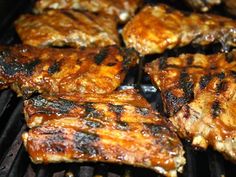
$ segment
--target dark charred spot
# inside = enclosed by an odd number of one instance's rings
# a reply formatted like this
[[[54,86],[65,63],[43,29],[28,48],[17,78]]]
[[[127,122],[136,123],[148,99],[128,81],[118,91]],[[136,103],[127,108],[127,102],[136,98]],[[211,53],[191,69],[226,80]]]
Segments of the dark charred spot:
[[[141,116],[145,116],[149,114],[149,110],[150,109],[146,108],[137,107],[136,110],[137,113],[143,115]]]
[[[166,127],[162,125],[160,125],[149,123],[144,123],[145,128],[149,130],[147,131],[150,131],[151,135],[154,136],[163,135],[163,133],[168,131],[170,130]]]
[[[115,63],[108,63],[107,66],[115,66],[117,64]]]
[[[7,51],[4,51],[0,52],[0,65],[5,73],[6,74],[11,76],[16,74],[17,73],[21,72],[24,73],[29,76],[33,74],[32,73],[35,68],[40,62],[40,60],[38,59],[36,59],[27,63],[21,63],[16,60],[18,59],[16,59],[10,63],[8,63],[7,64],[6,59],[8,56],[9,55]]]
[[[48,137],[46,143],[51,153],[52,152],[58,152],[58,153],[66,151],[65,150],[65,146],[62,144],[67,140],[64,137],[62,132],[58,132],[60,133],[55,133]]]
[[[127,122],[119,121],[118,120],[116,128],[119,130],[125,131],[129,130],[129,126]]]
[[[114,112],[115,113],[117,118],[121,118],[120,117],[124,110],[124,107],[121,105],[117,105],[109,104],[109,107],[110,111]]]
[[[204,89],[209,83],[211,81],[212,77],[209,73],[208,75],[205,75],[200,78],[200,82],[199,83],[200,85],[200,89]]]
[[[95,143],[100,140],[99,136],[96,134],[85,132],[76,132],[74,135],[75,150],[85,154],[91,155],[95,155],[98,154],[98,150],[97,149],[94,145],[94,143]]]
[[[188,11],[182,11],[182,13],[185,17],[189,17],[192,13]]]
[[[165,9],[166,13],[172,13],[176,10],[175,9],[169,6],[165,6],[167,7]]]
[[[214,70],[218,68],[216,66],[215,63],[211,63],[210,68],[210,69]]]
[[[76,104],[74,102],[67,100],[63,99],[53,100],[53,101],[45,99],[45,98],[40,95],[40,96],[35,97],[31,99],[33,106],[41,108],[40,112],[45,113],[53,112],[56,111],[56,113],[60,113],[63,114],[67,113],[71,110],[76,107]]]
[[[229,63],[233,62],[234,61],[234,57],[233,53],[226,53],[225,56],[225,60]]]
[[[133,62],[139,58],[138,52],[132,48],[128,48],[126,49],[122,49],[121,54],[122,52],[123,60],[123,64],[122,62],[124,70],[128,70],[130,66]]]
[[[221,81],[218,85],[217,83],[216,91],[217,93],[224,92],[227,90],[228,86],[227,82],[225,81]]]
[[[216,77],[220,79],[221,80],[223,80],[225,77],[225,73],[223,72],[216,74]]]
[[[186,96],[184,97],[193,98],[194,93],[193,92],[193,87],[194,85],[190,78],[189,74],[187,72],[183,71],[184,72],[181,72],[179,80],[180,87],[183,89],[185,95]]]
[[[62,13],[66,16],[73,20],[74,21],[78,21],[78,20],[73,14],[68,11],[64,10],[62,10]]]
[[[236,71],[230,71],[231,75],[236,79]]]
[[[85,117],[89,118],[93,117],[91,118],[99,118],[101,116],[99,111],[96,109],[94,107],[92,103],[86,103],[83,105],[85,109]]]
[[[109,48],[107,47],[102,48],[99,52],[99,53],[94,56],[95,63],[98,65],[102,63],[104,59],[108,56],[109,52]]]
[[[102,124],[100,122],[87,120],[86,123],[86,125],[92,128],[101,128],[102,126]]]
[[[215,118],[219,116],[221,112],[220,104],[221,103],[217,100],[213,102],[211,109],[211,113],[213,118]]]
[[[185,119],[189,119],[190,115],[190,107],[188,105],[184,105],[186,106],[183,106],[183,110],[184,114],[183,116]]]
[[[189,57],[188,55],[187,61],[187,65],[192,65],[192,64],[194,60],[193,56],[191,54]]]
[[[48,73],[51,74],[53,74],[60,71],[60,63],[58,62],[54,62],[48,69]]]
[[[189,102],[192,98],[188,97],[179,97],[175,96],[172,92],[168,91],[167,90],[164,94],[164,98],[166,99],[167,105],[167,114],[170,114],[171,112],[171,115],[174,113],[178,112],[182,106]]]
[[[160,59],[159,57],[159,69],[162,70],[166,68],[167,66],[167,59],[165,57],[161,57]]]

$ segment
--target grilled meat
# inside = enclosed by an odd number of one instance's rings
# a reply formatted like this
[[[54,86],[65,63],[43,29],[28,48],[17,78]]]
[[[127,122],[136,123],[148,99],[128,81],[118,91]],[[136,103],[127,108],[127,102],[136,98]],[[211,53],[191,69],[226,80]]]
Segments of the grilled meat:
[[[10,47],[0,47],[0,88],[4,88],[11,86],[17,93],[20,97],[22,95],[26,97],[37,91],[37,92],[42,93],[42,92],[51,94],[76,92],[85,93],[106,93],[111,92],[117,88],[121,84],[125,77],[127,70],[132,66],[136,64],[138,57],[136,51],[129,49],[123,49],[116,46],[109,46],[102,48],[63,49],[47,48],[38,48],[22,45],[18,45]]]
[[[34,97],[24,102],[24,111],[27,124],[30,128],[40,125],[47,121],[54,119],[60,119],[65,117],[76,118],[98,118],[105,121],[115,121],[130,122],[130,121],[151,123],[155,120],[156,114],[151,108],[147,101],[139,95],[133,90],[126,90],[124,91],[114,92],[110,94],[68,94],[53,96],[40,96]]]
[[[231,19],[215,15],[203,14],[191,13],[187,13],[181,12],[170,7],[166,5],[161,4],[156,6],[147,6],[138,14],[131,20],[127,23],[123,30],[123,36],[125,44],[129,47],[133,47],[139,52],[143,55],[157,53],[162,53],[167,49],[171,49],[175,47],[179,47],[187,45],[191,43],[193,44],[206,45],[215,42],[220,42],[225,45],[229,45],[236,46],[236,22]]]
[[[200,11],[205,12],[209,11],[212,7],[221,3],[221,0],[184,0],[187,4],[195,10],[196,10]]]
[[[63,0],[37,0],[36,3],[35,8],[35,12],[40,13],[41,13],[45,10],[50,9],[67,9],[86,10],[92,12],[105,12],[108,14],[117,16],[120,22],[124,22],[128,20],[131,16],[133,16],[136,10],[139,6],[142,1],[143,0],[95,0],[91,1],[87,0],[67,0],[66,2]]]
[[[110,95],[97,95],[93,94],[68,96],[64,99],[55,97],[41,96],[25,101],[25,113],[29,120],[36,117],[44,119],[44,122],[39,122],[28,132],[23,134],[23,138],[24,144],[31,158],[34,163],[80,162],[91,161],[109,162],[113,163],[126,164],[142,167],[149,168],[167,176],[177,176],[177,171],[181,172],[185,161],[183,156],[184,152],[180,141],[176,135],[168,127],[168,123],[159,114],[152,110],[149,104],[139,95],[133,90],[115,92]],[[124,100],[128,94],[128,101]],[[94,102],[86,102],[94,100]]]
[[[207,85],[211,79],[216,78],[221,79],[228,75],[233,74],[236,70],[236,49],[228,54],[220,53],[212,55],[194,54],[183,54],[178,57],[162,58],[153,61],[145,66],[145,71],[149,74],[152,81],[161,91],[162,96],[165,109],[167,114],[171,115],[171,116],[178,112],[182,106],[192,101],[196,95],[202,91]]]
[[[166,111],[171,115],[170,120],[176,128],[176,130],[181,137],[191,140],[194,146],[205,148],[209,145],[225,155],[229,159],[236,162],[236,120],[235,118],[236,114],[235,110],[236,102],[236,50],[226,54],[221,53],[212,55],[194,54],[183,54],[176,58],[172,57],[165,59],[156,60],[146,65],[146,72],[148,72],[152,80],[162,92],[162,96]]]
[[[15,23],[16,29],[23,43],[34,46],[61,46],[84,47],[101,47],[114,44],[119,44],[118,32],[116,27],[117,25],[115,19],[109,15],[101,14],[94,14],[86,12],[81,12],[70,10],[63,10],[59,11],[55,10],[50,10],[43,14],[37,15],[26,14],[21,16]]]

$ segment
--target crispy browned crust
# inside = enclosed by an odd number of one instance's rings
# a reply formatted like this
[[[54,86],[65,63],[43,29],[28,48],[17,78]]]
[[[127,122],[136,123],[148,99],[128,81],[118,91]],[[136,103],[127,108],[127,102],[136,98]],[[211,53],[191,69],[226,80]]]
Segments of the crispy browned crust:
[[[167,49],[171,49],[175,47],[179,47],[187,45],[191,43],[194,44],[205,45],[216,42],[220,42],[225,45],[229,45],[236,46],[236,22],[231,19],[215,15],[205,14],[189,13],[185,13],[174,9],[166,5],[161,4],[154,6],[147,6],[140,11],[134,18],[127,23],[123,30],[123,36],[125,44],[129,47],[133,47],[139,52],[143,55],[151,54],[156,53],[162,53]]]
[[[66,2],[63,0],[37,0],[35,6],[35,12],[40,13],[48,9],[67,9],[86,10],[92,12],[104,12],[108,14],[117,16],[120,22],[124,22],[128,20],[129,18],[133,16],[136,10],[142,2],[142,0],[95,0],[91,1],[87,0],[67,0]]]
[[[16,30],[24,44],[35,46],[61,46],[84,47],[101,47],[114,44],[119,44],[119,39],[117,29],[117,24],[115,20],[112,16],[104,14],[94,14],[87,12],[81,12],[70,10],[50,10],[40,15],[24,14],[15,22]]]
[[[209,145],[220,152],[233,161],[236,161],[236,141],[235,137],[236,133],[236,114],[235,110],[236,102],[236,50],[229,53],[220,53],[212,55],[194,54],[183,54],[176,58],[172,57],[165,59],[156,60],[146,65],[146,71],[150,76],[153,82],[162,91],[162,96],[166,111],[171,115],[170,119],[176,128],[176,130],[183,138],[191,140],[193,145],[200,147],[205,148]]]
[[[117,88],[121,84],[124,79],[128,69],[132,66],[136,64],[138,58],[137,53],[130,49],[123,49],[116,46],[109,46],[102,48],[70,49],[37,48],[23,45],[18,45],[10,47],[0,47],[0,88],[11,86],[13,90],[15,90],[19,96],[30,96],[34,91],[52,94],[76,92],[83,93],[106,93],[111,92]]]
[[[25,101],[25,110],[26,120],[29,126],[36,126],[27,133],[23,133],[23,140],[26,148],[31,158],[34,163],[80,162],[89,161],[95,161],[126,164],[148,168],[167,176],[177,176],[177,171],[181,172],[185,161],[183,156],[184,152],[180,141],[174,132],[168,128],[168,123],[156,112],[152,109],[145,99],[140,96],[133,90],[126,90],[104,95],[86,94],[87,99],[83,96],[75,96],[70,95],[65,99],[49,96],[39,96]],[[94,98],[102,98],[100,99],[93,102]],[[124,98],[128,95],[127,102]],[[39,119],[44,121],[38,121]]]

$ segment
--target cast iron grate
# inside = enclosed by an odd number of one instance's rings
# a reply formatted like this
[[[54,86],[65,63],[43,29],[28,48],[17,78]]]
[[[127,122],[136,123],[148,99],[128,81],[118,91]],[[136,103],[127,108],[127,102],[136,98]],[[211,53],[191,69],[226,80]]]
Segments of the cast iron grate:
[[[157,177],[161,176],[150,170],[141,168],[136,168],[131,166],[100,163],[75,163],[67,164],[63,163],[59,164],[41,165],[36,165],[31,162],[23,146],[21,139],[21,134],[27,129],[22,112],[22,99],[17,97],[11,90],[4,90],[0,92],[0,177],[82,177]],[[185,155],[187,162],[183,174],[178,176],[187,177],[236,177],[236,165],[226,160],[218,153],[210,149],[206,151],[195,151],[187,142],[183,142],[186,154]],[[149,79],[142,69],[144,64],[145,63],[159,56],[159,55],[143,58],[143,61],[135,68],[130,71],[126,79],[120,89],[123,89],[133,87],[139,90],[140,92],[157,110],[162,111],[162,107],[160,94],[151,83]],[[12,44],[20,42],[14,30],[12,22],[21,13],[29,11],[34,0],[23,0],[16,2],[11,0],[6,2],[9,7],[12,6],[11,11],[9,11],[7,17],[0,21],[0,44]],[[200,48],[197,46],[191,47],[187,47],[167,52],[162,55],[166,56],[170,55],[174,56],[186,51],[191,52],[196,52],[213,53],[220,50],[220,47],[218,45],[208,48]],[[0,10],[2,6],[0,2]]]

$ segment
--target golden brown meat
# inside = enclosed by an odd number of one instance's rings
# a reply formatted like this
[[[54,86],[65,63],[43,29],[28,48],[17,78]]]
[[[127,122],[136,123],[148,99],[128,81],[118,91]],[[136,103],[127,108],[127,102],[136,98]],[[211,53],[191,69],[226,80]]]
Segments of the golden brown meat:
[[[236,102],[236,50],[235,50],[227,54],[220,53],[212,55],[194,54],[183,54],[176,58],[172,57],[170,58],[156,60],[146,65],[146,69],[152,80],[162,92],[162,96],[166,111],[171,115],[170,120],[176,128],[176,130],[181,137],[191,140],[193,145],[198,147],[207,148],[208,145],[222,153],[229,159],[235,162],[236,160],[236,114],[235,110]]]
[[[222,0],[184,0],[187,4],[195,10],[196,10],[200,11],[205,12],[209,11],[213,6],[218,5],[220,4]]]
[[[24,44],[35,46],[61,46],[84,47],[101,47],[114,44],[119,44],[119,39],[118,35],[117,26],[115,19],[109,15],[101,14],[94,14],[86,12],[81,12],[70,10],[51,10],[39,15],[27,14],[23,15],[15,22],[16,30]]]
[[[40,13],[41,13],[45,10],[50,9],[67,9],[86,10],[92,12],[105,12],[108,14],[117,16],[121,22],[125,22],[126,21],[132,16],[133,16],[136,10],[139,6],[142,1],[143,0],[95,0],[91,1],[87,0],[67,0],[66,2],[63,0],[37,0],[36,3],[35,8],[35,12]]]
[[[168,115],[174,115],[180,108],[194,99],[194,97],[197,93],[205,88],[211,79],[215,78],[222,79],[227,75],[233,74],[236,70],[236,49],[228,54],[220,53],[212,55],[194,54],[183,54],[178,57],[162,58],[153,61],[145,66],[145,71],[149,74],[152,81],[161,91],[162,96],[165,109]]]
[[[229,45],[236,46],[236,22],[231,19],[215,15],[205,14],[189,13],[185,13],[174,9],[166,5],[161,4],[156,6],[147,6],[138,14],[131,20],[127,23],[123,30],[123,36],[126,46],[130,47],[134,47],[140,54],[144,55],[156,53],[162,53],[167,49],[171,49],[175,47],[179,47],[187,45],[191,43],[194,44],[205,45],[216,42],[220,42],[225,45]]]
[[[123,49],[116,46],[109,46],[102,48],[63,49],[45,48],[38,48],[22,45],[18,45],[10,47],[0,47],[0,88],[4,88],[10,86],[16,91],[19,96],[23,95],[27,97],[36,91],[42,94],[42,92],[51,94],[76,92],[83,93],[106,93],[111,92],[117,88],[122,83],[129,68],[135,65],[138,59],[137,53],[130,49]]]
[[[152,109],[145,99],[144,99],[133,90],[115,92],[110,95],[102,95],[90,94],[79,96],[80,95],[69,96],[65,99],[55,97],[41,96],[25,101],[25,113],[29,120],[33,117],[41,117],[48,121],[41,122],[35,127],[28,132],[23,134],[23,138],[24,144],[31,158],[34,163],[80,162],[95,161],[134,165],[135,166],[149,168],[164,175],[173,177],[177,176],[177,171],[181,172],[185,161],[183,156],[184,152],[180,141],[176,135],[168,127],[168,123],[157,113]],[[93,102],[86,102],[94,100],[94,98],[102,98]],[[125,96],[128,96],[126,101]]]

